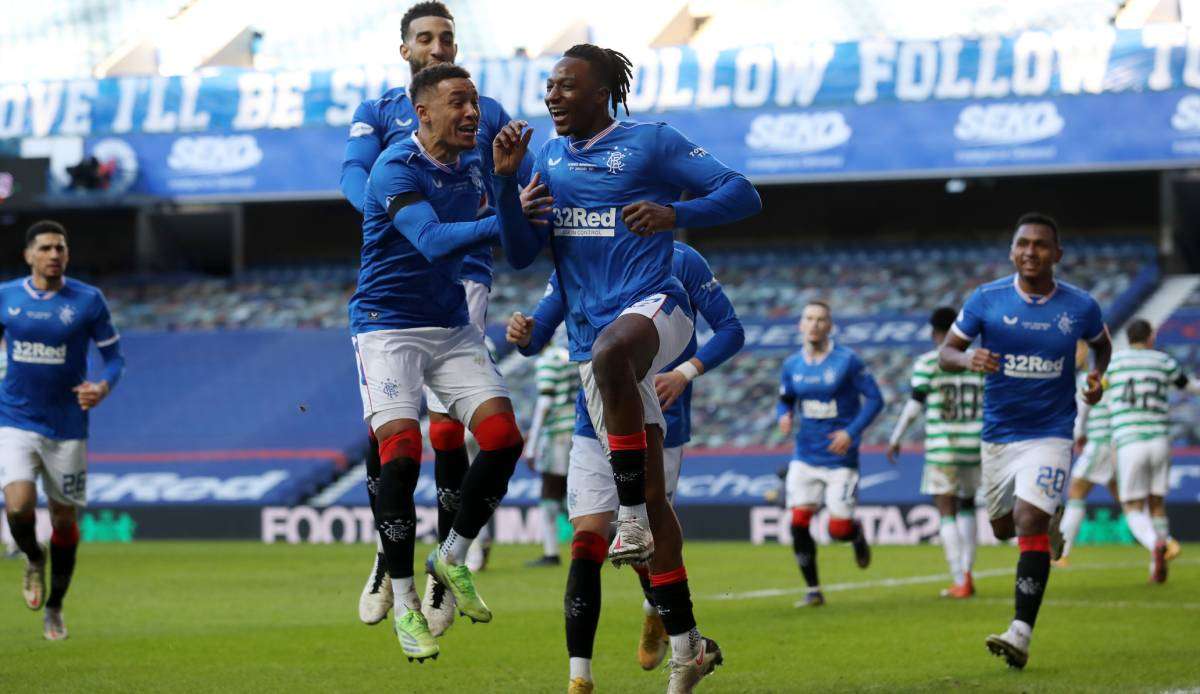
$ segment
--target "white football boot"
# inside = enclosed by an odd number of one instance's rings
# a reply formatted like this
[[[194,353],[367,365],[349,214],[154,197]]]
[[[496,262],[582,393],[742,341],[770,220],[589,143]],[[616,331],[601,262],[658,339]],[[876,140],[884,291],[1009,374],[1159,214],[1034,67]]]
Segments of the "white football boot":
[[[426,588],[421,605],[421,611],[426,619],[431,634],[436,638],[442,636],[453,624],[456,612],[456,602],[452,592],[431,576],[427,578]]]
[[[372,625],[381,622],[392,608],[394,599],[392,585],[387,571],[383,553],[377,551],[374,565],[361,594],[358,608],[360,620],[365,624]]]

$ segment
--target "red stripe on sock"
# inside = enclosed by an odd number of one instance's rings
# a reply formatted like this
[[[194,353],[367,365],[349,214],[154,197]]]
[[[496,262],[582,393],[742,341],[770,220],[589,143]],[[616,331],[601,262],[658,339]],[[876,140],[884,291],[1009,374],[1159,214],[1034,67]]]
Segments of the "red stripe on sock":
[[[393,435],[380,442],[379,449],[381,464],[385,464],[403,458],[408,458],[419,464],[421,460],[422,448],[421,433],[419,429],[409,429]]]
[[[654,574],[650,574],[650,580],[652,587],[658,587],[682,582],[687,580],[686,568],[682,565],[676,569],[664,573]]]
[[[472,431],[481,449],[485,451],[497,451],[521,445],[523,441],[513,413],[509,412],[501,412],[492,415],[479,422]]]
[[[436,451],[449,451],[461,448],[465,445],[465,427],[457,421],[440,421],[431,423],[429,427],[429,436],[432,448]]]
[[[647,439],[644,429],[642,431],[626,435],[608,434],[607,438],[611,450],[642,450],[647,448]]]
[[[77,523],[73,523],[69,528],[62,530],[56,528],[52,529],[51,544],[61,547],[69,547],[77,545],[80,539],[80,531]]]
[[[808,528],[810,524],[813,513],[811,509],[805,508],[793,508],[792,513],[791,524],[794,526],[798,526]]]
[[[1018,546],[1021,552],[1038,552],[1049,553],[1050,549],[1049,538],[1047,534],[1039,534],[1041,535],[1023,536],[1018,537]]]
[[[580,531],[574,535],[571,546],[571,559],[581,559],[602,563],[606,560],[608,550],[607,543],[600,535],[586,531]]]

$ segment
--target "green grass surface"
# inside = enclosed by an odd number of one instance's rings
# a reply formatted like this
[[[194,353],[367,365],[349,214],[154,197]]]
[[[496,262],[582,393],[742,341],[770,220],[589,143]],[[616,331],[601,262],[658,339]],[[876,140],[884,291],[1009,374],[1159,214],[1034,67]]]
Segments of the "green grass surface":
[[[539,554],[535,547],[498,547],[477,586],[496,614],[491,625],[473,625],[462,619],[441,639],[441,659],[421,665],[406,662],[387,622],[368,628],[357,621],[357,598],[372,558],[368,546],[293,546],[250,543],[145,543],[83,546],[66,613],[71,639],[52,644],[41,639],[41,614],[28,612],[19,596],[22,561],[0,561],[0,692],[333,692],[337,691],[482,692],[554,692],[566,690],[567,668],[561,605],[566,569],[524,569],[523,562]],[[1159,691],[1200,685],[1200,545],[1187,546],[1165,586],[1146,585],[1146,553],[1133,547],[1079,548],[1072,569],[1054,570],[1025,672],[1011,671],[985,651],[984,636],[1005,629],[1011,614],[1013,547],[982,548],[977,568],[979,597],[963,603],[938,600],[943,564],[939,547],[877,547],[873,567],[858,571],[847,547],[821,548],[821,568],[829,605],[815,610],[793,609],[800,581],[788,548],[728,543],[692,543],[686,550],[700,628],[722,645],[727,663],[699,687],[702,692],[999,691]],[[666,672],[642,672],[633,658],[641,621],[640,590],[632,570],[604,568],[604,605],[594,664],[598,692],[657,692],[665,690]],[[741,593],[775,590],[773,595],[737,598]]]

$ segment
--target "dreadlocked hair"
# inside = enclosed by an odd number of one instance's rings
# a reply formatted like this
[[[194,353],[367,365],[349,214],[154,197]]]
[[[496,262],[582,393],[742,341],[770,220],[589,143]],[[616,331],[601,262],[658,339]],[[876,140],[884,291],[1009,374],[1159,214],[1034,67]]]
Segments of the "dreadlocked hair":
[[[632,75],[632,63],[624,54],[612,49],[603,48],[590,44],[577,44],[567,50],[563,56],[587,61],[597,72],[597,76],[601,84],[610,90],[611,106],[614,116],[618,115],[618,106],[624,107],[627,117],[629,113],[627,101]]]

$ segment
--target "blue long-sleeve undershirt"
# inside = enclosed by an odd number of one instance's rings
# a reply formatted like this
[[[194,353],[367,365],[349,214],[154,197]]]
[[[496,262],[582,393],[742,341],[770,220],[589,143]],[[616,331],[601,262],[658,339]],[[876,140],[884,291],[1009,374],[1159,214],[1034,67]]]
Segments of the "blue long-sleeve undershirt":
[[[684,201],[675,202],[670,205],[675,211],[676,227],[693,228],[713,226],[732,223],[754,214],[761,210],[761,198],[750,182],[743,175],[731,173],[721,185],[705,195]]]
[[[110,390],[114,389],[123,374],[125,364],[125,360],[119,346],[119,341],[99,348],[100,353],[104,363],[103,370],[103,380],[106,381]]]
[[[447,223],[439,222],[435,211],[429,201],[422,200],[403,205],[392,218],[392,225],[408,239],[429,262],[437,262],[481,244],[490,244],[498,238],[500,226],[495,216],[490,215],[477,221]]]

